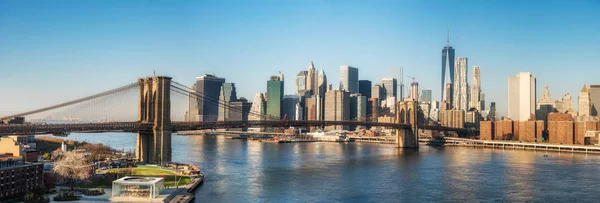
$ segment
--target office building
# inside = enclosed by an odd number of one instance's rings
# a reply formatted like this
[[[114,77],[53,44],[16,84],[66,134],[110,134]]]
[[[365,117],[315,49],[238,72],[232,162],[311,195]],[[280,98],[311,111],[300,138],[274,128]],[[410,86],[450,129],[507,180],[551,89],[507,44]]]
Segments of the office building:
[[[388,98],[393,97],[397,98],[397,80],[394,78],[383,78],[381,82],[382,86],[385,90],[386,95],[385,98],[380,98],[380,100],[384,100]]]
[[[327,77],[324,71],[323,67],[322,66],[320,72],[318,76],[317,99],[316,103],[317,105],[317,120],[322,120],[324,119],[325,109],[325,99],[326,93],[331,87],[327,82]]]
[[[40,163],[40,164],[25,163],[25,162],[22,156],[17,156],[9,153],[7,154],[0,154],[0,202],[7,200],[24,196],[28,192],[32,191],[37,188],[44,186],[44,165]]]
[[[307,84],[307,81],[308,71],[300,71],[297,75],[295,81],[295,91],[296,95],[303,96],[304,96],[307,91],[309,91]]]
[[[588,117],[591,115],[590,106],[590,97],[588,89],[589,88],[585,85],[584,85],[580,92],[580,94],[578,98],[578,116],[581,117]]]
[[[324,119],[328,121],[340,121],[349,120],[350,114],[350,104],[349,93],[345,91],[341,90],[332,90],[326,93],[325,104],[325,115]],[[325,129],[332,130],[348,130],[348,126],[330,126]]]
[[[317,103],[318,98],[317,95],[313,95],[313,96],[306,98],[305,99],[305,103],[304,114],[305,120],[313,121],[318,120],[317,117]]]
[[[442,101],[444,101],[449,105],[449,109],[452,108],[452,99],[453,95],[449,94],[446,94],[446,96],[445,100]],[[452,83],[447,83],[446,86],[446,92],[453,92],[452,89],[453,91]]]
[[[257,93],[254,98],[250,111],[249,120],[262,120],[266,119],[262,116],[260,115],[265,115],[266,113],[266,103],[265,98],[263,93]]]
[[[491,121],[495,121],[496,119],[496,107],[495,102],[491,102],[490,105],[490,109],[486,120]]]
[[[449,42],[449,38],[448,36],[447,45],[443,48],[442,53],[442,65],[441,88],[441,100],[439,101],[443,101],[447,97],[446,102],[452,103],[452,99],[453,95],[452,89],[445,88],[446,82],[452,84],[454,83],[455,73],[455,51],[452,46],[450,46]],[[449,74],[449,81],[446,80],[446,74],[447,70]],[[444,97],[444,92],[446,93],[446,97]]]
[[[267,97],[266,114],[273,120],[278,120],[282,118],[281,110],[282,111],[281,101],[283,97],[284,92],[283,87],[284,89],[284,81],[280,80],[283,78],[280,76],[271,76],[271,79],[267,83]]]
[[[359,80],[359,93],[363,96],[368,97],[366,98],[371,98],[372,96],[371,91],[372,93],[372,82],[368,80]]]
[[[358,93],[358,84],[359,86],[358,79],[358,69],[354,67],[348,66],[341,66],[340,69],[340,81],[341,89],[347,91],[352,94],[354,93]]]
[[[367,100],[366,96],[362,96],[361,94],[350,94],[350,112],[349,119],[352,120],[359,121],[363,121],[366,119],[367,109]]]
[[[468,111],[467,88],[468,84],[467,83],[467,77],[468,59],[465,57],[457,57],[455,61],[455,67],[454,65],[455,70],[454,74],[453,89],[452,87],[454,93],[452,99],[453,100],[452,105],[454,109]]]
[[[286,120],[295,120],[296,118],[297,107],[300,103],[301,101],[301,97],[296,95],[285,95],[282,99],[282,118],[286,118]]]
[[[480,94],[480,100],[479,104],[480,108],[481,111],[485,111],[486,110],[485,105],[485,95],[482,91]]]
[[[422,90],[421,93],[420,97],[420,101],[426,103],[432,103],[432,90]]]
[[[385,100],[386,98],[386,94],[385,89],[382,84],[376,84],[372,87],[371,91],[372,94],[372,98],[376,98],[380,101]]]
[[[312,61],[311,61],[309,65],[309,66],[306,77],[306,89],[311,95],[315,95],[317,94],[316,91],[318,87],[318,79],[316,70]]]
[[[220,95],[219,100],[220,104],[218,108],[218,121],[224,121],[229,120],[230,105],[230,102],[235,102],[237,99],[236,89],[234,83],[224,83],[221,87]],[[234,110],[235,112],[235,107]]]
[[[213,75],[209,74],[204,75],[196,78],[195,90],[198,97],[196,100],[197,105],[189,105],[197,107],[197,112],[190,112],[190,116],[195,116],[194,121],[218,121],[218,113],[219,107],[218,103],[221,91],[221,87],[225,82],[225,78],[219,78]]]
[[[520,121],[526,121],[531,118],[535,118],[536,84],[536,79],[531,73],[527,72],[522,72],[514,76],[510,76],[508,79],[508,117],[513,120]]]
[[[469,109],[474,108],[479,111],[483,110],[481,108],[480,102],[481,90],[480,71],[480,67],[478,66],[473,66],[472,79],[471,91],[470,96]]]
[[[590,85],[589,89],[588,89],[590,100],[590,115],[593,116],[599,116],[600,108],[600,85]]]

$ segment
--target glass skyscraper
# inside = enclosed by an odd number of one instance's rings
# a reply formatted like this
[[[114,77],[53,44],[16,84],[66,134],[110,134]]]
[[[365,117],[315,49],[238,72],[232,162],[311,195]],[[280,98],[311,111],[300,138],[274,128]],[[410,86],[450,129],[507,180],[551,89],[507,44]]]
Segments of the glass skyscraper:
[[[454,69],[455,50],[450,46],[449,41],[449,37],[448,39],[447,44],[448,45],[443,48],[442,53],[442,66],[441,87],[441,98],[440,102],[444,100],[444,88],[446,84],[445,78],[446,76],[446,68],[447,66],[449,71],[450,83],[454,85],[454,73],[455,67]],[[450,100],[453,100],[453,92],[446,92],[447,95],[449,95]],[[447,101],[448,103],[452,103],[452,101]]]

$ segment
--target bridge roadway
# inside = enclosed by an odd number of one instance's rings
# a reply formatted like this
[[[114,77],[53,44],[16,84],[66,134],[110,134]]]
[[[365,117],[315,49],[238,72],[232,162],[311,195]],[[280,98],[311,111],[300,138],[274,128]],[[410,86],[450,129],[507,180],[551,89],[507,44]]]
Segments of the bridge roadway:
[[[0,125],[0,135],[21,135],[44,134],[49,134],[67,132],[81,132],[88,133],[111,132],[131,132],[152,131],[153,123],[133,122],[104,122],[102,123],[81,123],[59,124],[22,124]],[[193,130],[213,129],[236,128],[261,127],[295,127],[318,126],[345,125],[355,125],[374,126],[389,127],[399,129],[410,129],[410,125],[406,124],[371,122],[353,121],[222,121],[218,122],[172,122],[170,128],[173,132]]]

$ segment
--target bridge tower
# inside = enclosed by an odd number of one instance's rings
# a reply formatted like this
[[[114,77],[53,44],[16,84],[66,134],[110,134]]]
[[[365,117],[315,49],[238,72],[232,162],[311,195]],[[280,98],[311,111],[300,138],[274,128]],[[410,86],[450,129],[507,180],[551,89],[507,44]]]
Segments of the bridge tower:
[[[397,105],[396,122],[402,124],[411,124],[411,129],[398,129],[396,132],[396,147],[399,148],[415,148],[415,149],[419,147],[418,140],[418,120],[419,122],[418,113],[418,101],[411,99],[406,99],[403,101],[399,102],[399,105]]]
[[[154,77],[140,78],[139,81],[140,94],[138,114],[139,123],[151,123],[153,127],[148,131],[139,131],[137,135],[136,152],[136,156],[139,161],[144,163],[157,164],[161,165],[171,161],[171,135],[172,131],[171,127],[170,110],[170,95],[171,77],[155,76]]]

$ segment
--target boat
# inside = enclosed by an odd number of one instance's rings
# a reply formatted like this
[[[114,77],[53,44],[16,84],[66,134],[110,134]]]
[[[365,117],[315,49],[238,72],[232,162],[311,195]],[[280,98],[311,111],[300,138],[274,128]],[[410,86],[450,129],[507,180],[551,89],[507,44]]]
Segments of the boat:
[[[56,132],[58,133],[53,133],[53,136],[66,137],[71,134],[68,132]]]

